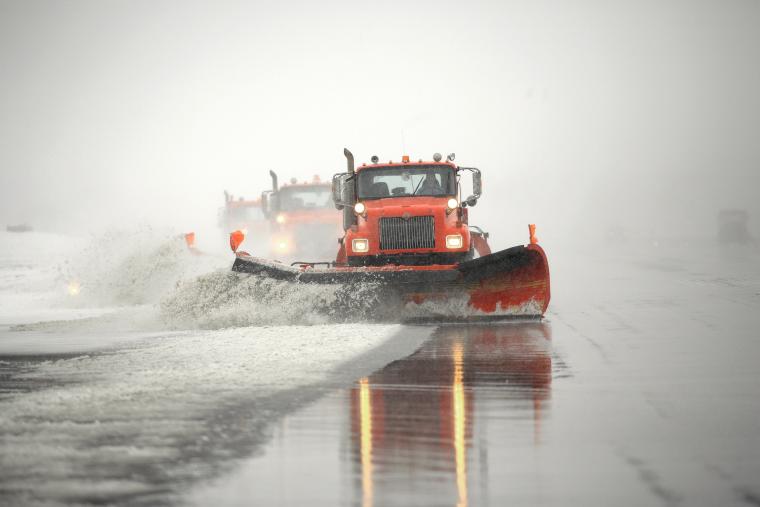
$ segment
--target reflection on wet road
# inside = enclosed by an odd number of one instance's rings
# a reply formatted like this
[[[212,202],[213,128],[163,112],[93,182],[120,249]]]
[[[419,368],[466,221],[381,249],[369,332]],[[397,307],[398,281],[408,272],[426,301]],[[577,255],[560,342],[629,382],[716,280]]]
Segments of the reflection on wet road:
[[[492,447],[514,446],[528,449],[541,444],[541,422],[548,416],[552,371],[550,327],[546,323],[532,322],[494,325],[439,327],[417,351],[359,380],[349,389],[332,393],[302,411],[287,417],[263,455],[251,461],[241,472],[195,497],[196,502],[214,501],[223,504],[257,503],[381,505],[478,505],[491,496],[489,489],[503,490],[504,484],[492,484],[492,477],[504,465],[488,455]]]
[[[355,497],[362,498],[364,506],[403,503],[413,497],[422,503],[443,503],[466,506],[470,497],[477,498],[477,491],[470,492],[470,484],[483,484],[488,478],[489,462],[486,449],[477,446],[488,441],[488,427],[498,420],[531,421],[533,430],[530,443],[539,444],[540,422],[545,413],[551,382],[549,326],[539,323],[500,326],[460,327],[442,327],[413,355],[390,364],[381,370],[359,381],[350,394],[352,461],[361,491]]]

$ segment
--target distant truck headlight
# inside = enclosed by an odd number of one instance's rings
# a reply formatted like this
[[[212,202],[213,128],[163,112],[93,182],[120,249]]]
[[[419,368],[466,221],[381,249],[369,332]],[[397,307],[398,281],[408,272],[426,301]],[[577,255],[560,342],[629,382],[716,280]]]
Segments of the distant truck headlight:
[[[352,239],[352,248],[353,252],[358,253],[363,253],[368,252],[369,248],[369,244],[367,239]]]
[[[68,293],[72,296],[76,296],[80,294],[81,287],[79,282],[75,280],[72,281],[68,283]]]
[[[354,207],[356,214],[361,215],[366,211],[366,207],[364,203],[360,202],[357,202]]]
[[[457,208],[459,204],[456,198],[450,198],[447,202],[447,206],[448,210],[453,210]]]
[[[463,244],[462,234],[457,234],[453,235],[446,235],[446,248],[451,249],[457,249],[462,248]]]
[[[275,219],[278,224],[284,224],[286,221],[286,217],[285,215],[281,213],[282,214],[278,214]]]

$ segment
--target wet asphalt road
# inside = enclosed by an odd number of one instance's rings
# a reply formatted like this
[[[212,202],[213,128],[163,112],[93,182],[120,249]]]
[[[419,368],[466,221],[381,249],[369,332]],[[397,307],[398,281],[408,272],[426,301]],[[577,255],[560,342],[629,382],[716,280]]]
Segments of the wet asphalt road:
[[[189,491],[187,502],[196,505],[589,505],[672,506],[760,505],[760,356],[758,268],[752,257],[724,258],[720,255],[712,261],[688,263],[666,256],[643,263],[636,257],[614,260],[599,258],[584,287],[568,283],[579,276],[571,265],[555,271],[555,304],[544,322],[441,326],[411,354],[391,362],[345,388],[333,390],[305,408],[283,417],[268,445],[230,475]]]
[[[264,454],[230,477],[195,495],[194,503],[248,504],[394,505],[478,505],[490,498],[489,491],[498,492],[505,463],[499,456],[506,446],[525,452],[541,442],[542,425],[551,406],[552,377],[565,374],[561,361],[552,358],[550,325],[533,322],[502,325],[446,326],[438,328],[413,354],[392,362],[345,389],[332,391],[314,404],[284,419]]]

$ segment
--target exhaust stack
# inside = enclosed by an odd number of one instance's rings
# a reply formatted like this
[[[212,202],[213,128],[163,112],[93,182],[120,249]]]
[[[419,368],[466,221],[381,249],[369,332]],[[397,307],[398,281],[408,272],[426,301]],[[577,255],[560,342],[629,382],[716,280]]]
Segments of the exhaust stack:
[[[344,148],[344,154],[347,160],[347,169],[348,173],[352,175],[355,173],[354,164],[354,157],[352,153],[346,148]]]
[[[272,181],[272,191],[277,193],[278,189],[278,178],[276,173],[272,170],[270,170],[269,173],[271,177]]]

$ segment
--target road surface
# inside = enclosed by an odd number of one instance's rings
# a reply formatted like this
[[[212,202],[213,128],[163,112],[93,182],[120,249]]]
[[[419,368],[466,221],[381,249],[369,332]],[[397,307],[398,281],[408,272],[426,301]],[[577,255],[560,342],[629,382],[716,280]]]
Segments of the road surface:
[[[134,273],[146,272],[134,258],[114,271],[128,269],[129,291],[116,282],[116,293],[130,297],[103,305],[71,303],[70,295],[53,294],[49,288],[62,281],[46,275],[43,266],[18,264],[18,250],[5,251],[0,268],[3,307],[0,334],[0,497],[4,505],[111,504],[138,505],[611,505],[760,505],[760,256],[754,248],[725,248],[704,244],[622,246],[609,251],[546,246],[552,270],[553,301],[544,321],[420,326],[391,323],[337,323],[315,313],[311,301],[327,295],[279,293],[284,309],[219,304],[207,280],[167,299],[165,295],[177,281],[152,259],[149,263],[152,280],[164,276],[167,286],[135,284]],[[149,289],[161,299],[134,300],[134,294]]]

